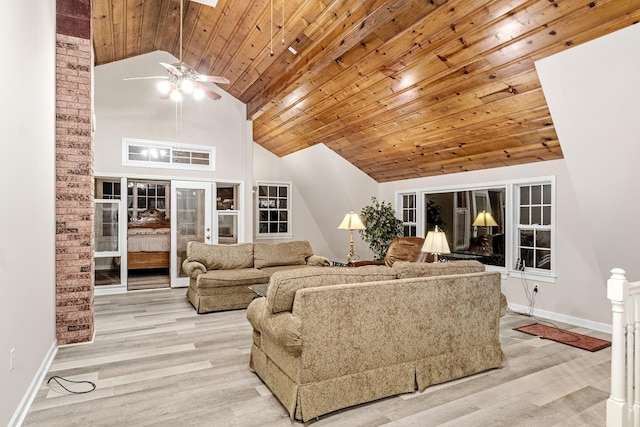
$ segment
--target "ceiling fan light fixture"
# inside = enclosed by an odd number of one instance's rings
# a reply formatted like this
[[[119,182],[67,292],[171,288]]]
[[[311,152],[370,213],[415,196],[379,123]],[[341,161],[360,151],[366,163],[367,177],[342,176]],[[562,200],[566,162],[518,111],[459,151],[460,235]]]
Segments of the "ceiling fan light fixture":
[[[162,80],[157,83],[157,87],[159,91],[163,94],[168,94],[171,89],[171,85],[169,81],[167,80]]]
[[[180,88],[181,92],[188,94],[192,93],[195,87],[195,83],[192,79],[188,78],[183,78],[180,83]]]
[[[175,89],[171,91],[170,98],[171,99],[176,102],[180,102],[182,99],[182,95],[180,91]]]

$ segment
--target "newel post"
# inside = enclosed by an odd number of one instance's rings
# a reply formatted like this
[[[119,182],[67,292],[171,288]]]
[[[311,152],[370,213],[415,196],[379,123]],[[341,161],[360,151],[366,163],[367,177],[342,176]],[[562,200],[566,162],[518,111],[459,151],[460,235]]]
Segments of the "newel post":
[[[625,312],[626,298],[628,294],[628,283],[623,269],[616,268],[611,270],[611,274],[610,278],[607,282],[607,296],[611,303],[612,307],[612,330],[611,363],[611,389],[610,396],[607,401],[606,412],[606,423],[608,427],[619,426],[627,426],[628,416],[628,406],[625,396],[625,327],[626,323]]]

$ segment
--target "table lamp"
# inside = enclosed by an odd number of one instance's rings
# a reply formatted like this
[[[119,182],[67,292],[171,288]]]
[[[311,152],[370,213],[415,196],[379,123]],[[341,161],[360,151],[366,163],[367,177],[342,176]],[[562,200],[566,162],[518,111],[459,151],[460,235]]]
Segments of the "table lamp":
[[[344,218],[338,227],[338,229],[348,229],[350,233],[350,246],[349,251],[347,257],[347,264],[357,260],[358,256],[355,254],[353,242],[353,230],[358,230],[366,228],[362,222],[358,214],[353,212],[351,209],[351,213],[346,214]]]
[[[436,224],[434,231],[430,231],[428,232],[421,251],[431,253],[434,255],[434,262],[438,262],[438,254],[446,254],[451,253],[449,247],[446,236],[445,232],[440,230]]]

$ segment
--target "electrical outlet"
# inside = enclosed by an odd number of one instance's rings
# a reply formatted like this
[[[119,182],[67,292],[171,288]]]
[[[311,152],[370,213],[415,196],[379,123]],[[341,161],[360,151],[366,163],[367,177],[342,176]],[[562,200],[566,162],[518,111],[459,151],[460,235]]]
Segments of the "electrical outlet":
[[[15,348],[12,348],[10,351],[10,365],[9,370],[12,371],[13,371],[14,367],[15,357]]]

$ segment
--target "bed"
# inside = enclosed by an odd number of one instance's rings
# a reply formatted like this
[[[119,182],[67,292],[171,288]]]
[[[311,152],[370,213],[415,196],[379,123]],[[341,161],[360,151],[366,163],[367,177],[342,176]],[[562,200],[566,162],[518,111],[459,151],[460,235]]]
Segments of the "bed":
[[[163,213],[155,209],[151,208],[140,214],[140,218],[132,219],[128,225],[127,241],[128,263],[127,267],[129,270],[144,269],[169,268],[170,257],[170,221],[164,217]]]

